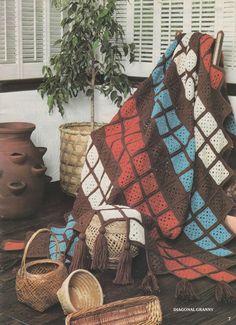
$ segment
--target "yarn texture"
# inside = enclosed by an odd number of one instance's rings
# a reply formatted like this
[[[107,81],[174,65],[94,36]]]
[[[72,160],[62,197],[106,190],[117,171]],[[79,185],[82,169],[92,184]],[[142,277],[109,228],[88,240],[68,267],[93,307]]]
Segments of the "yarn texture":
[[[73,228],[78,235],[85,232],[95,213],[105,225],[118,219],[127,221],[127,243],[121,258],[115,283],[132,283],[131,269],[130,243],[146,247],[149,272],[143,282],[149,292],[152,284],[158,290],[156,276],[166,273],[171,273],[182,280],[177,286],[176,297],[193,299],[197,296],[190,281],[205,277],[220,283],[216,290],[217,300],[233,301],[234,294],[228,284],[236,279],[236,275],[231,268],[236,264],[236,260],[232,258],[235,254],[235,248],[229,244],[236,237],[224,222],[225,217],[233,208],[235,203],[227,194],[227,187],[235,173],[229,163],[230,151],[235,147],[236,125],[230,104],[226,94],[223,68],[211,64],[214,45],[214,39],[205,33],[180,34],[170,45],[149,77],[141,83],[136,91],[123,105],[110,123],[92,132],[82,173],[81,182],[72,212],[75,224]],[[94,265],[103,270],[107,262],[107,250],[104,228],[97,241],[97,251],[101,259],[100,263],[95,260]],[[102,254],[102,245],[106,246],[106,252]]]

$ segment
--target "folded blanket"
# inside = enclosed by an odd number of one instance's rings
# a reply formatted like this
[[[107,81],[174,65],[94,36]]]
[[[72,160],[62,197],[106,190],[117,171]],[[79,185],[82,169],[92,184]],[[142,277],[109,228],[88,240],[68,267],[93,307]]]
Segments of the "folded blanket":
[[[226,193],[226,189],[235,173],[228,163],[231,151],[235,143],[236,125],[226,93],[223,68],[212,65],[214,40],[211,36],[199,33],[180,34],[166,51],[150,76],[124,104],[109,124],[92,133],[82,174],[81,185],[72,212],[75,223],[73,239],[79,237],[72,259],[71,269],[85,264],[85,231],[95,213],[99,213],[102,226],[97,245],[97,254],[104,257],[101,268],[106,266],[106,257],[101,251],[101,243],[105,243],[104,236],[106,223],[118,218],[127,220],[127,243],[117,271],[115,283],[127,283],[131,281],[129,252],[130,244],[145,245],[149,272],[143,283],[146,288],[157,288],[155,275],[170,273],[181,279],[176,288],[176,297],[193,299],[197,297],[189,281],[205,277],[217,281],[216,292],[217,300],[233,301],[236,296],[229,283],[236,280],[236,273],[230,268],[236,264],[234,248],[228,246],[235,236],[225,224],[225,216],[233,209],[234,202]]]

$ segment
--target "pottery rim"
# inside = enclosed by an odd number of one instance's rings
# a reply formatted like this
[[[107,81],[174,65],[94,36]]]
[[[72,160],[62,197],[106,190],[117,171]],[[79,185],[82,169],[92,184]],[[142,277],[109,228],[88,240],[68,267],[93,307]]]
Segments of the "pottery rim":
[[[88,271],[84,269],[78,269],[74,271],[64,280],[64,281],[60,289],[58,290],[57,295],[62,306],[63,310],[66,314],[77,311],[72,301],[71,302],[70,287],[70,283],[73,277],[78,273],[87,273],[96,284],[100,294],[100,305],[103,305],[103,294],[102,289],[99,282],[95,276],[91,273]]]
[[[5,123],[0,123],[0,133],[20,133],[31,132],[36,128],[35,124],[26,122],[3,122]]]

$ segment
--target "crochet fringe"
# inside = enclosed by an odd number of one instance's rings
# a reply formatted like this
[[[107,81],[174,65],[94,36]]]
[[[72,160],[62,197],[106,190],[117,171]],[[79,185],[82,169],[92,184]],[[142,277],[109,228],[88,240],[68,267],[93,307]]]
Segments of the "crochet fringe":
[[[133,283],[132,272],[132,258],[130,250],[130,244],[126,244],[124,250],[121,255],[117,269],[116,276],[114,280],[113,281],[114,284],[120,284],[124,285]]]
[[[195,292],[193,288],[192,284],[189,280],[185,279],[182,279],[181,281],[177,283],[176,288],[175,294],[175,298],[184,300],[189,301],[191,301],[199,299],[199,298]]]
[[[85,241],[85,234],[81,233],[79,236],[79,240],[78,241],[75,245],[73,257],[72,261],[69,268],[69,273],[70,273],[77,269],[86,269],[88,265],[88,248]]]
[[[151,271],[149,271],[143,280],[141,284],[141,287],[145,294],[152,294],[160,292],[160,289],[158,283],[157,276]]]
[[[91,268],[93,269],[104,270],[107,268],[108,260],[108,255],[109,257],[108,250],[108,246],[107,239],[105,235],[105,227],[101,227],[99,230],[100,233],[99,233],[97,237],[94,245],[93,258]]]
[[[236,292],[229,284],[224,281],[220,281],[220,282],[216,284],[215,289],[215,293],[216,301],[218,302],[231,303],[235,301],[236,301]]]

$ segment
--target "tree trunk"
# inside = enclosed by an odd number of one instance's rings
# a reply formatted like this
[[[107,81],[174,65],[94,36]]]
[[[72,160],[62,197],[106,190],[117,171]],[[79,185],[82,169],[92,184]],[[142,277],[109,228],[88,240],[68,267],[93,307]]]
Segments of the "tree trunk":
[[[94,129],[95,115],[95,79],[96,75],[95,68],[93,68],[92,71],[92,77],[91,84],[92,90],[93,92],[91,96],[90,107],[90,115],[91,131],[95,130]]]
[[[91,95],[90,106],[90,115],[91,131],[95,130],[94,129],[94,114],[95,116],[94,112],[95,108],[94,103],[94,92],[92,96]]]

